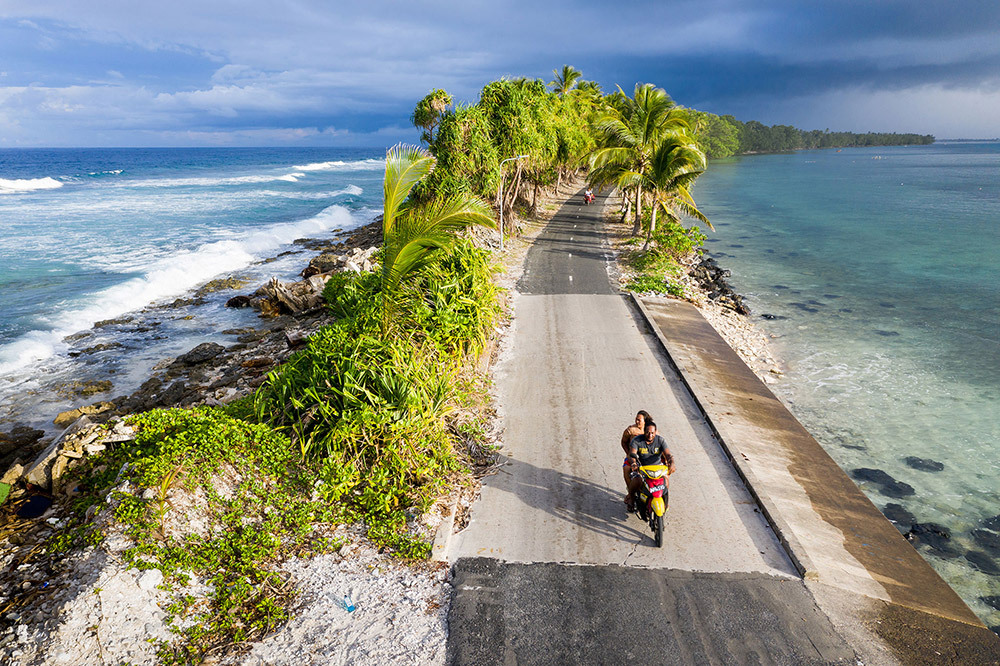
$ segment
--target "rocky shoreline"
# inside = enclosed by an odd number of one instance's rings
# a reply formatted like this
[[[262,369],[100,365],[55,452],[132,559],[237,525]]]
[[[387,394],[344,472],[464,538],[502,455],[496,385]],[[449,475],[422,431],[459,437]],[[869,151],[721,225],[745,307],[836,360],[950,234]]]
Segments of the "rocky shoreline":
[[[128,546],[128,539],[111,528],[100,546],[73,553],[57,564],[45,552],[66,523],[76,490],[65,474],[89,456],[135,438],[122,417],[151,409],[224,404],[252,394],[271,370],[289,358],[329,317],[322,305],[322,288],[333,273],[344,270],[373,270],[372,255],[381,243],[381,224],[379,220],[325,240],[303,239],[295,243],[315,253],[296,282],[284,283],[273,280],[251,294],[228,298],[228,307],[252,307],[260,311],[260,325],[224,332],[240,336],[230,347],[207,341],[176,357],[162,360],[141,387],[127,395],[83,405],[57,415],[53,423],[63,431],[54,438],[47,438],[44,430],[18,424],[0,435],[0,469],[6,470],[0,481],[0,623],[0,663],[103,663],[107,660],[147,663],[155,658],[150,639],[168,640],[172,637],[163,609],[170,595],[157,587],[163,578],[156,570],[125,569],[119,554]],[[239,286],[229,281],[225,289],[200,290],[195,298],[205,298]],[[87,519],[103,520],[92,506]],[[435,598],[427,602],[440,609],[443,600]],[[134,493],[142,489],[118,488],[119,492]],[[332,566],[328,557],[326,565],[329,576]]]
[[[224,404],[249,394],[264,381],[268,372],[288,358],[328,318],[321,306],[322,289],[331,274],[341,270],[372,270],[371,258],[381,241],[381,225],[376,221],[326,240],[300,239],[295,244],[315,253],[301,273],[303,281],[283,284],[273,279],[251,294],[230,297],[225,302],[227,307],[252,307],[260,313],[260,323],[255,326],[222,330],[222,334],[238,336],[236,344],[226,346],[212,342],[203,343],[176,357],[161,360],[147,379],[133,393],[82,405],[55,415],[53,422],[61,431],[85,416],[96,425],[125,415],[158,408]],[[0,469],[8,470],[16,464],[27,465],[51,444],[44,430],[15,423],[8,432],[0,432]],[[189,304],[196,299],[204,302],[213,292],[225,296],[225,291],[244,284],[233,278],[222,278],[205,285],[195,293],[194,299],[177,299]],[[110,390],[110,382],[80,382],[73,394],[82,397]],[[97,322],[95,329],[105,326],[108,322]]]

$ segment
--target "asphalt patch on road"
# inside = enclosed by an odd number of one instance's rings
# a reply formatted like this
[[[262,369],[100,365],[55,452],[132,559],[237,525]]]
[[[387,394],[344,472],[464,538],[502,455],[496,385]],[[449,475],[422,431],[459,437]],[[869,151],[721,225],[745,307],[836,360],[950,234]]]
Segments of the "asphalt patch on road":
[[[465,558],[455,563],[452,601],[449,614],[448,663],[453,664],[611,664],[634,663],[699,664],[853,664],[856,655],[833,628],[801,581],[756,574],[728,574],[630,568],[617,566],[571,566],[552,563],[517,564],[482,558]]]

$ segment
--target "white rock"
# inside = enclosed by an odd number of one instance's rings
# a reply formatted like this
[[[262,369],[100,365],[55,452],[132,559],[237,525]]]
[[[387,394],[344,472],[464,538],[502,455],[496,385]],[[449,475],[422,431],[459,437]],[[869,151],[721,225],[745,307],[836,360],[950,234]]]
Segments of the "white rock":
[[[163,582],[163,575],[161,571],[157,569],[150,569],[143,572],[139,577],[138,584],[141,589],[149,591],[153,590]]]

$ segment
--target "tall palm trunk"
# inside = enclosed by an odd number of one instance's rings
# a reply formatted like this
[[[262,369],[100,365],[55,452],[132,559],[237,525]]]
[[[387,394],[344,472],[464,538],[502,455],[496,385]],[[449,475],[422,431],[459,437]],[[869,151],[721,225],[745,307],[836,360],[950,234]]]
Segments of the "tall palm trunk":
[[[642,189],[641,184],[636,185],[635,212],[634,225],[632,231],[632,236],[638,235],[641,229],[641,201]]]
[[[652,240],[656,225],[657,211],[658,206],[654,200],[651,216],[651,221],[644,246],[643,247],[643,252],[648,250]]]

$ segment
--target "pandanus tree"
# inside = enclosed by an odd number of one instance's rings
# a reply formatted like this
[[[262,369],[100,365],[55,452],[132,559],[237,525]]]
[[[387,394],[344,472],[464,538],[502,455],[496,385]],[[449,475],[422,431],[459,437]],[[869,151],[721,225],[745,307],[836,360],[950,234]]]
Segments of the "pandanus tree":
[[[434,169],[436,159],[422,149],[414,146],[397,145],[387,152],[384,185],[383,240],[380,289],[382,302],[381,327],[383,335],[388,334],[403,302],[409,297],[406,278],[432,261],[436,252],[451,245],[456,233],[473,224],[495,228],[492,210],[483,202],[471,196],[460,194],[434,200],[422,205],[415,205],[408,197],[413,188]]]
[[[681,214],[697,219],[714,229],[708,219],[697,207],[690,193],[690,185],[706,170],[706,157],[691,138],[682,135],[666,137],[657,148],[648,169],[643,175],[641,182],[649,194],[652,201],[651,217],[644,249],[648,249],[656,231],[657,215],[661,209],[668,218],[678,221]]]
[[[423,129],[421,139],[430,146],[434,141],[434,132],[440,123],[443,116],[453,101],[452,96],[442,89],[434,89],[418,102],[411,117],[411,121],[414,125]]]
[[[643,180],[649,169],[656,151],[662,142],[669,137],[682,135],[690,129],[687,110],[678,108],[664,90],[649,84],[637,84],[631,99],[620,90],[611,99],[608,113],[600,117],[595,124],[598,146],[590,155],[591,172],[588,178],[591,185],[598,188],[610,185],[633,191],[635,203],[633,235],[638,234],[641,228],[643,192]]]

